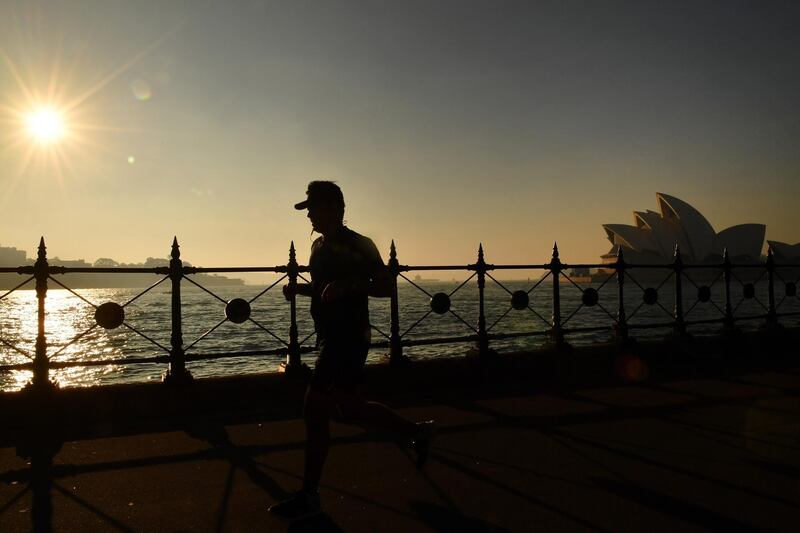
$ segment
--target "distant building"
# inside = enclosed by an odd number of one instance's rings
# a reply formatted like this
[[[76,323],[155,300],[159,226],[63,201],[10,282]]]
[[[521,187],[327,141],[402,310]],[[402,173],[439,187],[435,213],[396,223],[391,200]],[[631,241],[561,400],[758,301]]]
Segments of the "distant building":
[[[570,269],[567,275],[572,282],[577,283],[588,283],[593,280],[591,271],[589,267],[576,267],[571,269]],[[568,282],[567,278],[562,278],[561,281],[564,282]]]
[[[423,278],[419,275],[414,276],[414,282],[418,283],[421,282],[436,282],[440,281],[439,279],[431,278]]]
[[[611,264],[617,262],[618,250],[623,249],[625,262],[640,264],[665,264],[673,260],[675,246],[679,245],[684,263],[698,263],[721,262],[723,252],[726,248],[733,263],[752,263],[760,261],[766,227],[762,224],[747,223],[730,227],[717,233],[705,217],[691,205],[677,198],[661,193],[655,193],[660,211],[633,211],[635,225],[615,224],[604,224],[603,227],[612,246],[611,250],[602,256],[602,263]]]
[[[60,266],[74,268],[85,268],[92,267],[92,265],[82,259],[72,260],[65,260],[60,258],[56,256],[48,259],[48,264],[51,266]]]
[[[57,280],[74,289],[79,288],[115,288],[142,287],[150,285],[155,279],[153,274],[125,273],[69,273],[64,275],[56,274]],[[111,258],[101,258],[91,264],[82,259],[67,260],[56,257],[52,257],[48,259],[48,265],[74,268],[103,267],[142,267],[149,268],[169,266],[169,259],[148,257],[144,264],[121,264]],[[34,264],[32,259],[28,259],[25,251],[10,247],[0,247],[0,266],[7,267],[16,267]],[[192,279],[201,284],[212,286],[237,286],[244,285],[244,280],[213,274],[200,273],[192,275]],[[0,290],[4,290],[14,287],[25,279],[16,273],[0,273]],[[184,266],[192,266],[189,262],[183,261]],[[56,289],[56,285],[50,287]]]
[[[14,247],[4,247],[0,246],[0,266],[19,266],[26,265],[28,262],[25,250],[20,250]]]

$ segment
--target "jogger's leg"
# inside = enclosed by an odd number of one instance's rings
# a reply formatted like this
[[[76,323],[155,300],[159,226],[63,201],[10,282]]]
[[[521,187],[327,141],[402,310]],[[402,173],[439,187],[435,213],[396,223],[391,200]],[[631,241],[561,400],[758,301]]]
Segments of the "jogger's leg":
[[[303,490],[315,494],[318,490],[320,481],[330,442],[329,417],[329,400],[324,393],[309,388],[306,393],[304,408],[304,415],[306,430],[305,465],[304,469]]]
[[[338,403],[343,415],[347,418],[365,425],[373,429],[385,430],[411,438],[415,437],[418,429],[417,424],[403,417],[387,406],[378,402],[366,401],[356,392],[337,391],[334,396],[334,400]]]

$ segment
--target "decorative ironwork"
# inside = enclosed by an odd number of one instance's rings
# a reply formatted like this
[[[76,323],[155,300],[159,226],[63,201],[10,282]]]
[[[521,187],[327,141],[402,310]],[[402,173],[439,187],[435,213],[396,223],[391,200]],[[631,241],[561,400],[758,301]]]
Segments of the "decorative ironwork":
[[[396,247],[393,239],[390,245],[389,261],[387,266],[391,284],[390,291],[390,324],[389,347],[389,359],[391,364],[395,365],[407,363],[407,359],[403,354],[403,345],[400,333],[399,305],[399,301],[397,285],[397,279],[400,274],[400,266],[398,261]]]
[[[534,309],[530,304],[530,294],[538,287],[549,277],[550,273],[548,272],[541,278],[527,291],[523,290],[512,291],[502,283],[487,272],[486,276],[509,295],[511,296],[511,304],[487,329],[487,335],[493,339],[508,338],[519,335],[515,333],[493,334],[489,333],[513,310],[522,310],[527,309],[544,324],[549,327],[551,324]],[[509,265],[492,265],[492,269],[508,269]],[[549,330],[540,332],[531,332],[530,335],[549,335]],[[516,266],[512,266],[509,268],[521,268]]]
[[[683,277],[692,284],[697,291],[697,295],[695,300],[683,316],[687,317],[696,308],[698,304],[705,303],[710,303],[723,317],[725,313],[712,299],[712,294],[711,289],[724,273],[721,269],[707,285],[698,285],[689,274],[689,269],[698,267],[689,265],[684,268]]]
[[[400,335],[401,341],[407,346],[413,344],[407,340],[402,339],[435,311],[431,308],[418,319]],[[478,331],[471,325],[453,310],[452,306],[444,312],[449,313],[477,335],[473,339],[477,340]],[[429,267],[419,267],[399,266],[399,271],[422,270],[428,270],[432,269],[439,270],[455,269],[452,267],[445,266]],[[474,273],[449,293],[446,293],[448,300],[478,274]],[[402,274],[398,274],[413,286],[433,300],[435,296]],[[466,269],[470,270],[474,269],[474,265],[467,265]],[[463,269],[466,267],[459,267]],[[472,337],[467,338],[472,339]]]
[[[430,299],[430,306],[432,311],[437,314],[445,314],[450,310],[451,306],[451,301],[449,296],[446,293],[440,292],[433,295]]]
[[[725,316],[723,324],[725,329],[728,333],[733,333],[735,330],[734,321],[735,321],[733,308],[731,302],[731,288],[730,288],[732,273],[732,268],[727,247],[725,247],[723,253],[723,272],[725,299],[725,309],[724,314]]]
[[[552,321],[552,328],[550,334],[551,341],[557,346],[563,345],[564,341],[564,335],[561,322],[560,287],[560,277],[562,266],[559,256],[558,246],[556,242],[554,242],[553,250],[551,260],[549,267],[551,271],[553,283],[552,288],[553,293],[552,300],[553,304]]]
[[[709,286],[704,285],[697,288],[697,300],[703,303],[709,302],[711,298],[711,290]]]
[[[777,320],[774,289],[774,284],[775,268],[772,248],[770,245],[767,251],[767,256],[765,264],[768,280],[768,298],[767,321],[767,327],[773,327],[777,326]]]
[[[290,344],[259,322],[252,318],[248,310],[247,316],[243,317],[245,309],[249,310],[253,302],[265,294],[279,283],[288,277],[288,274],[281,277],[249,300],[238,298],[233,300],[241,300],[241,302],[233,302],[239,313],[232,309],[233,317],[241,321],[237,322],[228,315],[229,306],[233,301],[229,302],[206,287],[205,287],[187,276],[199,272],[218,271],[215,269],[203,269],[191,267],[184,274],[182,278],[209,295],[213,298],[225,304],[225,317],[190,344],[183,349],[185,353],[210,335],[226,322],[241,323],[248,321],[265,332],[288,349]],[[270,270],[277,272],[282,270],[286,270],[291,267],[276,267]],[[192,360],[198,360],[198,354],[192,354]],[[284,348],[283,353],[287,352]],[[219,354],[210,354],[214,356]],[[296,326],[296,322],[292,321]]]
[[[45,237],[41,237],[37,252],[37,259],[34,265],[34,276],[36,281],[37,311],[37,333],[33,366],[33,378],[31,384],[33,388],[42,390],[53,386],[49,379],[49,368],[47,356],[47,345],[45,327],[45,301],[47,293],[47,282],[49,275],[49,266],[46,255]]]
[[[566,345],[565,335],[603,329],[616,332],[618,339],[627,340],[631,329],[669,327],[676,335],[687,336],[688,328],[697,324],[720,323],[728,331],[734,330],[737,323],[746,320],[760,320],[769,326],[779,326],[779,318],[800,315],[797,311],[784,312],[785,301],[797,299],[797,280],[791,279],[800,269],[800,265],[775,264],[772,250],[768,248],[766,260],[760,264],[733,265],[725,249],[720,264],[684,265],[677,245],[673,262],[666,265],[639,265],[626,263],[620,247],[615,263],[599,265],[569,265],[561,262],[556,242],[549,263],[528,265],[496,265],[486,263],[482,243],[478,248],[477,262],[464,265],[409,266],[399,264],[395,244],[392,240],[387,268],[392,281],[388,335],[378,325],[370,326],[384,338],[372,343],[372,347],[388,347],[391,362],[405,362],[404,348],[428,344],[474,342],[482,356],[493,352],[489,347],[491,340],[538,335],[548,336],[557,347]],[[292,290],[287,342],[253,318],[252,303],[284,280],[291,286],[304,278],[308,268],[297,263],[294,244],[289,245],[289,262],[284,266],[213,268],[188,267],[183,264],[177,239],[173,239],[169,267],[145,268],[74,268],[49,265],[44,238],[40,238],[35,264],[18,267],[0,267],[0,273],[14,273],[24,276],[24,280],[0,296],[0,301],[31,282],[35,283],[37,303],[37,331],[33,354],[0,337],[0,345],[27,358],[28,362],[0,365],[0,371],[27,370],[33,373],[30,388],[46,391],[52,385],[49,374],[52,369],[117,364],[169,364],[164,380],[169,383],[191,383],[191,375],[185,365],[190,361],[248,356],[287,356],[286,370],[303,369],[301,355],[313,351],[315,347],[306,345],[313,332],[301,340],[298,333],[296,299]],[[55,361],[55,357],[97,328],[115,329],[125,327],[169,354],[150,357],[128,357],[82,361]],[[98,306],[54,277],[71,272],[130,272],[156,274],[163,277],[124,303],[106,302]],[[49,280],[94,308],[95,324],[49,354],[45,316]],[[171,283],[171,318],[170,347],[164,346],[126,321],[126,307],[168,279]],[[282,344],[280,348],[219,353],[196,353],[189,350],[227,321],[237,324],[252,323]],[[225,318],[187,346],[183,338],[181,286],[184,281],[194,285],[225,305]],[[283,275],[251,299],[237,298],[227,301],[189,277],[199,272],[268,272]],[[430,298],[430,308],[401,334],[397,282],[400,276]],[[432,294],[405,276],[404,272],[426,270],[463,270],[472,273],[452,291]],[[467,335],[429,338],[410,338],[406,335],[432,313],[451,315],[467,327]],[[492,333],[493,328],[512,310],[520,311],[527,308],[548,328],[509,333]],[[476,277],[478,322],[473,326],[454,311],[451,297],[465,286]],[[491,275],[492,270],[537,269],[544,273],[528,290],[511,290]],[[487,277],[510,296],[509,308],[487,327],[485,307]],[[584,307],[601,309],[609,318],[609,325],[566,329],[565,325]],[[531,306],[531,293],[549,278],[552,284],[552,314],[549,321]],[[598,284],[582,288],[565,270],[571,268],[607,268],[607,276]],[[630,323],[643,305],[658,307],[671,319],[667,322]],[[613,278],[617,279],[617,308],[615,316],[603,307],[602,287]],[[640,269],[661,269],[669,272],[657,286],[643,287],[636,278]],[[580,291],[580,305],[565,314],[562,304],[562,282]],[[699,304],[710,304],[719,311],[719,318],[692,320],[686,319]],[[673,310],[667,310],[659,301],[659,290],[671,280],[674,293]],[[625,296],[631,288],[641,290],[642,301],[631,313],[625,308]],[[764,313],[743,315],[736,313],[743,302],[751,300],[762,308]],[[724,305],[714,301],[714,284],[721,279],[724,289]],[[685,287],[694,286],[696,297],[684,305]],[[734,291],[733,284],[741,285],[741,297],[734,303]],[[755,290],[761,279],[766,281],[766,295]],[[704,271],[712,273],[701,278],[689,272]],[[748,270],[760,275],[737,275]]]
[[[623,248],[620,246],[618,250],[616,268],[616,272],[618,291],[618,301],[617,324],[615,330],[618,342],[624,343],[628,341],[628,325],[624,300],[624,290],[626,270]]]
[[[583,293],[581,298],[582,304],[588,307],[592,307],[598,304],[599,300],[599,294],[597,290],[591,287],[583,290]]]
[[[747,283],[743,285],[743,290],[742,294],[744,299],[751,299],[755,298],[755,289],[754,284],[751,283]]]
[[[176,385],[183,385],[192,381],[192,377],[185,365],[186,362],[183,341],[181,307],[181,281],[183,277],[183,264],[180,258],[180,249],[176,236],[173,240],[169,268],[169,277],[171,281],[171,332],[170,343],[171,347],[169,368],[164,376],[165,383]]]
[[[645,305],[650,306],[656,305],[671,321],[667,324],[671,327],[674,326],[674,317],[673,313],[665,308],[659,301],[659,292],[663,286],[675,277],[675,272],[671,272],[663,278],[661,282],[656,286],[646,288],[633,276],[631,271],[629,270],[637,265],[626,264],[625,276],[637,286],[642,292],[642,302],[627,316],[628,326],[629,329],[635,329],[649,327],[651,326],[648,324],[631,323],[632,320]],[[674,264],[662,265],[660,266],[672,268]],[[638,265],[641,269],[643,265]]]
[[[511,298],[511,305],[514,310],[522,310],[526,309],[529,305],[530,300],[529,295],[526,291],[522,290],[517,290],[512,293]]]
[[[125,315],[124,308],[119,304],[112,302],[106,302],[95,309],[94,317],[97,325],[105,329],[116,329],[124,323]]]
[[[489,344],[488,333],[486,325],[485,306],[484,302],[485,294],[485,279],[490,266],[485,263],[484,256],[484,251],[481,243],[478,248],[477,261],[474,266],[477,276],[479,308],[477,335],[478,336],[476,348],[479,356],[484,357],[489,356]]]
[[[643,300],[644,304],[649,305],[653,305],[658,303],[658,289],[651,287],[647,287],[649,288],[644,289],[643,296]]]
[[[294,289],[290,296],[290,313],[289,342],[287,345],[287,359],[282,368],[287,375],[294,377],[305,375],[309,369],[301,363],[301,344],[299,341],[299,337],[297,321],[296,296]],[[296,253],[293,240],[290,244],[288,261],[286,269],[286,277],[288,277],[290,287],[296,287],[298,278],[300,273],[300,269],[296,259]],[[259,324],[262,329],[267,329]],[[263,291],[259,296],[267,292]]]
[[[251,312],[251,308],[250,304],[247,300],[240,298],[234,298],[227,302],[225,309],[225,316],[231,323],[240,324],[245,322],[249,319]]]
[[[682,291],[683,269],[683,263],[679,246],[676,244],[675,248],[673,269],[675,273],[674,296],[674,323],[673,330],[675,335],[681,337],[686,336],[686,326],[683,308],[683,295]]]
[[[580,304],[560,323],[563,327],[569,322],[584,308],[591,308],[596,306],[608,317],[613,321],[617,321],[617,318],[608,311],[603,305],[599,303],[600,299],[599,291],[609,282],[613,275],[607,277],[597,288],[591,287],[584,288],[573,280],[571,276],[562,272],[561,275],[566,282],[570,286],[581,293]],[[584,327],[582,328],[570,328],[564,332],[569,333],[579,331],[586,332],[594,330],[607,329],[606,327]],[[618,336],[621,332],[617,331]]]

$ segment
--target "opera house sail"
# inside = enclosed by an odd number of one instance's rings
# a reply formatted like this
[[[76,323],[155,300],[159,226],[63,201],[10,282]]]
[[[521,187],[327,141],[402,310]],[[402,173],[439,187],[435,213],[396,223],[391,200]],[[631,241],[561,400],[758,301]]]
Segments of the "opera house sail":
[[[731,262],[740,264],[760,262],[766,227],[764,224],[749,223],[732,226],[717,233],[707,219],[695,208],[683,200],[661,193],[656,193],[658,211],[634,211],[634,225],[618,224],[603,224],[604,229],[613,248],[601,258],[605,265],[617,262],[618,251],[622,247],[626,263],[636,264],[669,264],[673,259],[675,245],[679,246],[684,264],[721,263],[723,251],[727,249]]]
[[[800,242],[792,245],[778,241],[768,240],[768,243],[773,252],[775,260],[778,264],[795,264],[800,263]]]

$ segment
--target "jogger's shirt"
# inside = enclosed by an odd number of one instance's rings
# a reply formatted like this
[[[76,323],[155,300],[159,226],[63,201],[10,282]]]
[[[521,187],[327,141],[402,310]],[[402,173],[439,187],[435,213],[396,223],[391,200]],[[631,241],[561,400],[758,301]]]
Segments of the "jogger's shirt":
[[[311,313],[315,323],[318,339],[332,341],[350,343],[369,342],[370,334],[368,296],[365,291],[348,291],[343,297],[327,303],[322,302],[321,295],[324,288],[333,281],[354,282],[367,282],[382,273],[386,267],[377,248],[372,240],[344,226],[335,236],[318,237],[312,245],[309,263],[312,285]]]

